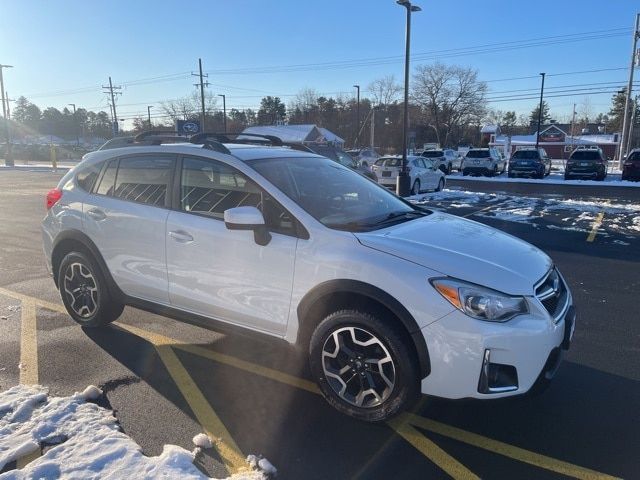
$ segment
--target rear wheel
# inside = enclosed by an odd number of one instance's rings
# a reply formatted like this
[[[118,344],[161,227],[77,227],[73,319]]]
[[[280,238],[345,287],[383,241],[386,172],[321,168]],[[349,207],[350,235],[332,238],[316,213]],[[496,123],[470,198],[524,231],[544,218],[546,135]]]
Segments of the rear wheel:
[[[443,178],[440,178],[438,185],[436,189],[436,191],[441,191],[445,188],[444,187],[445,182]]]
[[[417,195],[420,193],[421,187],[420,180],[418,179],[416,179],[414,183],[411,191],[412,195]]]
[[[462,172],[463,176],[468,176],[469,172],[467,170],[463,169]]]
[[[419,376],[406,335],[399,329],[370,314],[353,310],[343,310],[329,315],[318,326],[312,336],[310,344],[310,364],[312,373],[327,401],[340,412],[364,421],[375,422],[383,421],[405,409],[417,397],[419,389]]]
[[[63,303],[69,314],[78,324],[88,327],[97,327],[105,325],[117,319],[123,311],[124,305],[113,298],[108,290],[105,278],[96,262],[87,254],[80,252],[71,252],[64,257],[60,265],[58,273],[58,284]]]

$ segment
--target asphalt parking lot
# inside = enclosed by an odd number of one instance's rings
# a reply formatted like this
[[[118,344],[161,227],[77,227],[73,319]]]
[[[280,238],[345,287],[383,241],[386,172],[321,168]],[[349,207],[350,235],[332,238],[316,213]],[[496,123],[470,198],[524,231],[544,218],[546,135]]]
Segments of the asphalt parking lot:
[[[120,321],[102,330],[82,330],[66,315],[46,269],[41,247],[40,221],[44,214],[44,195],[62,175],[49,172],[1,169],[0,180],[0,391],[22,382],[47,385],[52,395],[68,395],[94,383],[106,392],[101,404],[113,409],[123,429],[150,455],[160,455],[164,444],[171,443],[192,449],[191,437],[204,430],[218,441],[197,462],[207,475],[223,477],[238,468],[247,454],[262,454],[278,468],[278,478],[294,479],[483,478],[640,478],[640,326],[637,303],[640,286],[640,188],[594,187],[540,189],[531,184],[514,187],[491,182],[453,181],[443,193],[421,195],[416,201],[494,226],[530,242],[547,252],[560,268],[573,291],[579,316],[573,343],[552,385],[543,395],[492,402],[444,400],[424,396],[411,411],[383,425],[368,425],[342,416],[326,404],[311,381],[304,356],[281,343],[227,336],[127,307]]]

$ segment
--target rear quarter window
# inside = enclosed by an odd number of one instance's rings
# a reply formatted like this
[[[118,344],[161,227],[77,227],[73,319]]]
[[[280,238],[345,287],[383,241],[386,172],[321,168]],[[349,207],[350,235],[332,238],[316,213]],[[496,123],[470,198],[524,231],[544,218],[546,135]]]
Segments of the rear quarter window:
[[[84,191],[91,192],[96,181],[102,169],[103,162],[99,162],[101,163],[97,163],[84,166],[80,166],[75,176],[78,187]]]

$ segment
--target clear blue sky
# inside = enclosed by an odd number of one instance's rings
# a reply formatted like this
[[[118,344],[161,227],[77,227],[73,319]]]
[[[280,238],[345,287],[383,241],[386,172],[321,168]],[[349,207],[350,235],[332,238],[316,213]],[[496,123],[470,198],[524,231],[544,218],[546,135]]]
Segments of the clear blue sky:
[[[141,1],[1,0],[0,63],[15,65],[5,72],[5,86],[13,99],[23,94],[39,106],[63,107],[70,102],[91,109],[109,109],[100,88],[111,74],[115,85],[125,84],[118,102],[119,114],[128,118],[137,113],[146,115],[146,104],[155,105],[158,114],[160,100],[183,96],[195,90],[189,72],[197,70],[197,57],[202,57],[213,92],[227,94],[227,108],[255,107],[263,94],[280,95],[286,103],[297,91],[308,86],[321,93],[353,95],[356,82],[364,87],[374,79],[390,73],[402,80],[405,11],[392,0],[339,0],[309,1],[277,0]],[[484,81],[536,75],[540,72],[557,73],[628,66],[631,50],[631,29],[640,4],[626,0],[537,1],[415,0],[424,10],[413,17],[412,54],[580,33],[616,29],[619,35],[575,42],[457,56],[441,53],[440,61],[475,68]],[[215,71],[396,56],[391,63],[352,67],[268,73],[219,72]],[[626,83],[627,70],[546,78],[548,87],[604,82]],[[539,87],[539,78],[489,83],[491,97],[505,96],[498,92]],[[571,113],[574,101],[581,108],[586,99],[582,96],[549,99],[552,114],[560,119]],[[492,103],[490,107],[528,113],[537,102],[533,100]],[[593,114],[608,110],[610,94],[589,96],[588,101]],[[131,85],[128,81],[179,74],[159,81]],[[423,59],[414,61],[413,65],[432,61]]]

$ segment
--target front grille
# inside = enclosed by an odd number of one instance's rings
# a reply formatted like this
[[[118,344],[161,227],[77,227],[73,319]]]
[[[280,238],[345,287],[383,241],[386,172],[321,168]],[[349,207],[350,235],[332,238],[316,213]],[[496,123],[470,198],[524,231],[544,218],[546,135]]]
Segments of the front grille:
[[[563,279],[555,267],[535,286],[535,295],[555,321],[557,323],[561,320],[567,309],[568,305],[568,289]]]

